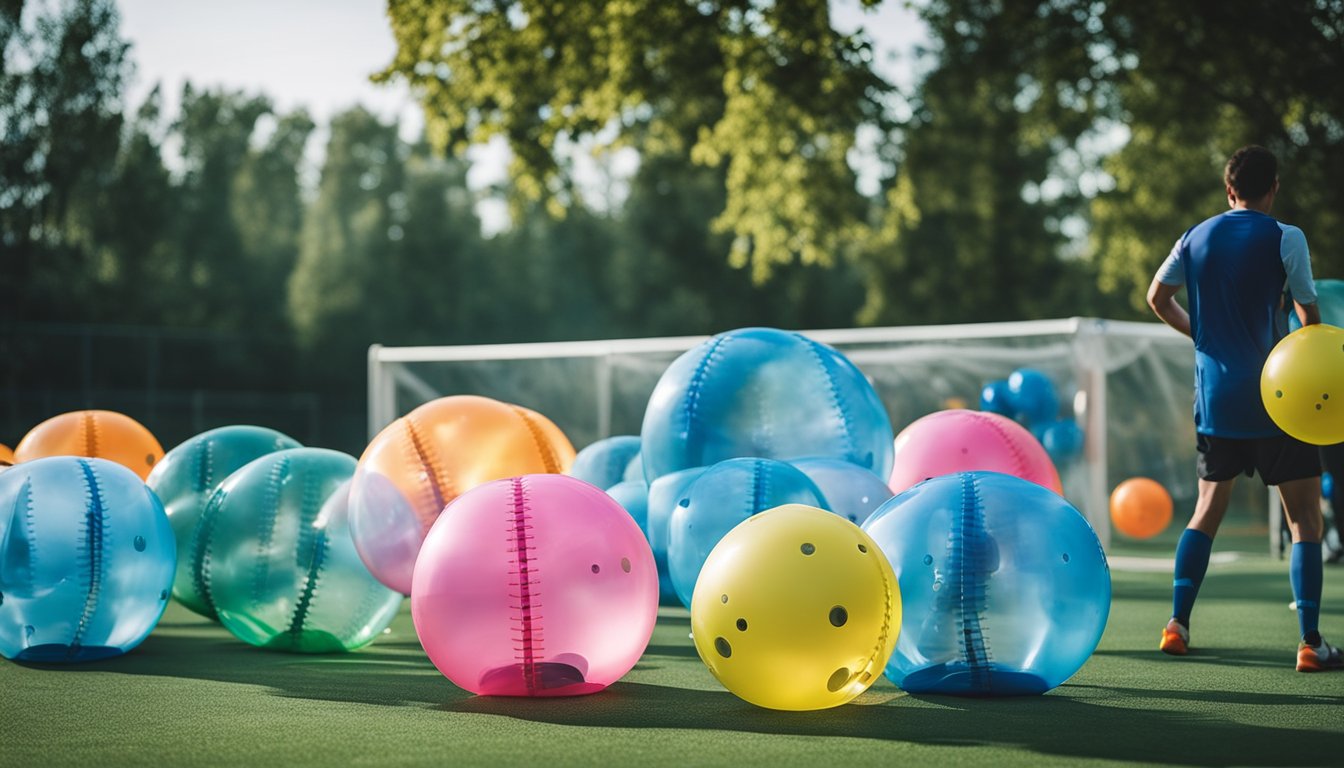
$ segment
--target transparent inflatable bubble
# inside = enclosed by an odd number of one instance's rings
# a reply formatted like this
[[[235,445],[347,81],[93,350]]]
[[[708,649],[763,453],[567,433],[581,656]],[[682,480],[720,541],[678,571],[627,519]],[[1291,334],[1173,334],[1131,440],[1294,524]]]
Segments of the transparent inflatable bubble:
[[[567,474],[590,483],[600,488],[608,488],[625,479],[626,471],[632,460],[639,454],[640,445],[638,436],[621,435],[605,438],[594,442],[578,452]]]

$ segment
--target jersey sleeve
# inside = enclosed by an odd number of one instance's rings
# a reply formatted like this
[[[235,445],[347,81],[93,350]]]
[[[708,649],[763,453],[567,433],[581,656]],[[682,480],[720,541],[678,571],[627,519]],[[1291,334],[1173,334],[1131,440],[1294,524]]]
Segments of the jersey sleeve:
[[[1311,268],[1308,246],[1303,232],[1297,227],[1281,223],[1281,256],[1287,276],[1287,287],[1293,300],[1302,305],[1308,305],[1317,303],[1317,296]]]
[[[1163,284],[1176,286],[1185,285],[1185,266],[1182,254],[1182,246],[1184,237],[1177,240],[1171,251],[1159,269],[1156,276],[1158,281]]]

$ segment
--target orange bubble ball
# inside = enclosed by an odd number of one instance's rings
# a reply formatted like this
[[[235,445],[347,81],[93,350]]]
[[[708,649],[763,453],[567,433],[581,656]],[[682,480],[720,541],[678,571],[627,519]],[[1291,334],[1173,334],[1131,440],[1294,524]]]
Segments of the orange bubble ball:
[[[0,465],[11,465],[15,463],[14,452],[6,445],[0,443]]]
[[[1162,532],[1172,520],[1173,503],[1170,495],[1162,485],[1150,478],[1136,477],[1124,481],[1116,486],[1110,497],[1110,516],[1114,527],[1124,535],[1138,539],[1150,538]]]
[[[447,504],[470,489],[491,481],[530,474],[562,474],[568,470],[577,454],[570,441],[552,421],[530,409],[481,396],[461,395],[440,398],[424,404],[387,426],[373,439],[360,458],[350,490],[351,527],[357,549],[374,576],[393,589],[408,595],[415,557],[429,529]]]
[[[102,410],[85,410],[65,413],[51,418],[37,425],[24,436],[14,450],[14,463],[54,456],[75,456],[106,459],[128,467],[143,479],[147,478],[151,470],[164,455],[163,448],[151,432],[137,421],[121,413]]]

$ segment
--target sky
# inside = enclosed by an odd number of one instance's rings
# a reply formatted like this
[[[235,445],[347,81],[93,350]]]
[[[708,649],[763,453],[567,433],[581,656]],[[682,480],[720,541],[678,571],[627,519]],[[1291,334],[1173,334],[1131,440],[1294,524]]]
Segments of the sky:
[[[183,83],[201,87],[221,87],[268,95],[280,111],[304,107],[320,126],[325,126],[333,115],[358,104],[387,120],[400,119],[404,139],[415,139],[424,125],[420,110],[405,84],[374,85],[368,77],[390,63],[396,48],[386,14],[386,0],[118,0],[122,35],[132,43],[131,58],[137,66],[127,104],[137,106],[157,83],[161,86],[166,112],[175,113]],[[902,3],[888,0],[874,12],[863,12],[857,0],[831,0],[835,27],[847,32],[862,24],[874,38],[880,71],[899,86],[910,87],[915,77],[908,51],[926,36],[922,23]],[[509,152],[502,141],[471,149],[468,183],[478,189],[503,180]],[[575,153],[576,176],[590,199],[599,203],[613,192],[588,152],[591,142]],[[508,225],[503,201],[485,199],[476,208],[487,234]],[[639,159],[631,149],[608,159],[607,172],[619,180],[636,170]],[[327,137],[321,128],[310,143],[309,160],[316,167]],[[876,178],[860,178],[860,188],[876,187]]]

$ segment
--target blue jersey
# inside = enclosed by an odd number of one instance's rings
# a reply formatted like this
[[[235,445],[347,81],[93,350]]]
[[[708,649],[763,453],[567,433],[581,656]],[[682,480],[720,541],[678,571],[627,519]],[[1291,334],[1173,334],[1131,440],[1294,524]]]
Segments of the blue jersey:
[[[1270,350],[1287,332],[1287,314],[1294,300],[1305,305],[1317,301],[1305,237],[1300,230],[1255,210],[1235,209],[1208,219],[1181,236],[1156,277],[1162,284],[1185,285],[1195,349],[1195,423],[1198,433],[1229,438],[1259,438],[1283,434],[1267,415],[1260,394],[1260,374]]]

